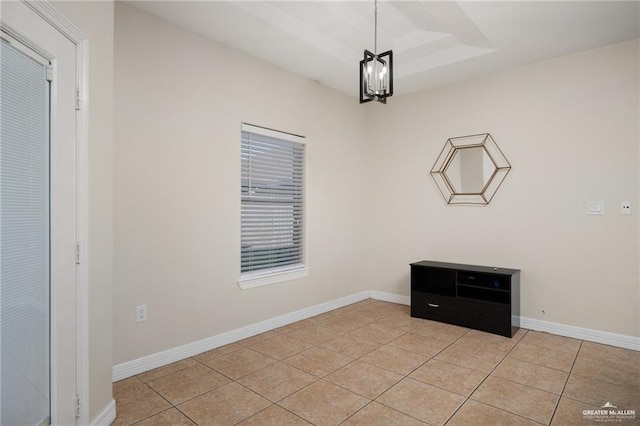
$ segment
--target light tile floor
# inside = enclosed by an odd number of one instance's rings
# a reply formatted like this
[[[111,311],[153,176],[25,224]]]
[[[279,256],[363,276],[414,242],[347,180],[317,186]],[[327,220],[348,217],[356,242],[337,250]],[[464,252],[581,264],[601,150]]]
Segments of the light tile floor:
[[[640,353],[619,348],[522,329],[511,339],[450,325],[409,317],[409,307],[370,299],[231,344],[115,383],[114,388],[117,410],[116,425],[329,425],[536,425],[576,425],[596,423],[583,417],[583,410],[599,408],[609,401],[620,409],[635,410],[640,415]],[[625,420],[620,423],[637,424],[638,420]]]

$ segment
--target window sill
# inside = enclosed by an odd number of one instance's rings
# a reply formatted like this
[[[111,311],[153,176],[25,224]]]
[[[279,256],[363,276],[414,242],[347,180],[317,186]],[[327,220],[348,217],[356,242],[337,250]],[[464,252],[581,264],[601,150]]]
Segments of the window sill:
[[[238,282],[239,287],[243,290],[255,288],[306,277],[309,275],[310,268],[301,264],[300,266],[283,270],[246,274],[241,276]]]

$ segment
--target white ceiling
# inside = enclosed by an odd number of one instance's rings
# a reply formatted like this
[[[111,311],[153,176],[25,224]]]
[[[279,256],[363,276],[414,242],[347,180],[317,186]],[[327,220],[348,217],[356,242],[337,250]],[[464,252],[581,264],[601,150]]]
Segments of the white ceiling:
[[[378,52],[394,49],[394,88],[397,95],[439,86],[494,71],[634,38],[640,37],[640,1],[467,1],[402,1],[380,0],[378,4]],[[365,48],[373,51],[374,25],[373,1],[125,1],[131,5],[222,43],[356,97],[358,93],[358,64]]]

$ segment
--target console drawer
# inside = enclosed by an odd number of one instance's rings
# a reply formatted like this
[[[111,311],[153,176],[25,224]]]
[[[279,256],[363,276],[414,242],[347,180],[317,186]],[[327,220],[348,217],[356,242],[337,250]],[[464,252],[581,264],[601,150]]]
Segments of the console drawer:
[[[439,321],[452,322],[456,322],[457,301],[455,297],[444,296],[414,291],[411,294],[411,316]]]

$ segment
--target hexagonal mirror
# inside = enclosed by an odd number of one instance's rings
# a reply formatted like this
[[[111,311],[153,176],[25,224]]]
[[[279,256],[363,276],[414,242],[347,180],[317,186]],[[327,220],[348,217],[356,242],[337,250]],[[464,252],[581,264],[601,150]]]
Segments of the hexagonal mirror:
[[[490,202],[512,167],[489,133],[459,137],[448,139],[430,173],[447,204],[477,204],[486,205]]]

